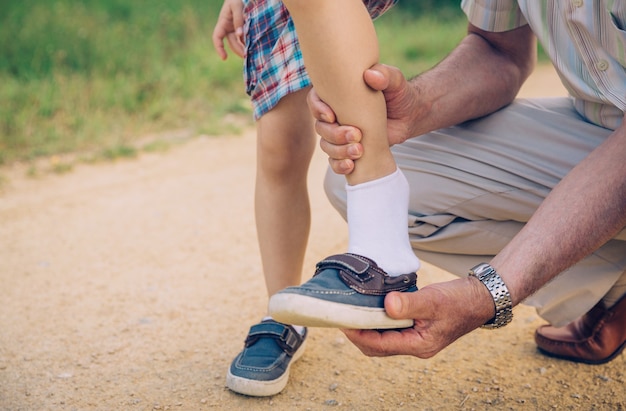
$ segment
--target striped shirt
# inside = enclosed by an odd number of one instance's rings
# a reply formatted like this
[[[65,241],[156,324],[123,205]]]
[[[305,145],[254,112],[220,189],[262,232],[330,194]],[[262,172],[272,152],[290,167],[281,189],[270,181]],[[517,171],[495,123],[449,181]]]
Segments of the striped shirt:
[[[626,0],[462,0],[462,7],[472,24],[485,31],[502,32],[528,24],[553,63],[563,83],[573,98],[576,110],[590,122],[614,130],[621,124],[626,108]]]

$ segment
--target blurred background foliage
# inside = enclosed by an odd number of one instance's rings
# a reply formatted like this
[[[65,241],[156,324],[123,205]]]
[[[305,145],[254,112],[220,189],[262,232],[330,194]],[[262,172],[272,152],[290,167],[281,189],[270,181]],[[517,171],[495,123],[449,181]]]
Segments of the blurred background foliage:
[[[0,0],[0,164],[32,160],[38,157],[80,151],[122,152],[147,134],[185,129],[194,135],[236,133],[252,124],[249,102],[244,90],[241,72],[242,61],[232,54],[227,61],[221,61],[213,50],[211,36],[222,2],[217,0]],[[465,33],[465,21],[457,0],[400,0],[398,7],[376,21],[381,45],[381,61],[399,66],[408,75],[413,75],[430,67],[449,52]]]

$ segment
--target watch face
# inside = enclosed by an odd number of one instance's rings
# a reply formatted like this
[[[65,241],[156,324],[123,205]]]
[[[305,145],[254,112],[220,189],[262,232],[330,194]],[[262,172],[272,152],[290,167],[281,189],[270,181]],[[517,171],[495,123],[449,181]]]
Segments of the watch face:
[[[496,271],[488,263],[481,263],[472,268],[468,275],[476,277],[482,282],[489,291],[493,299],[496,311],[496,315],[482,327],[492,329],[499,328],[509,323],[512,319],[512,304],[508,288]]]
[[[476,276],[476,277],[481,278],[489,269],[494,270],[488,264],[484,263],[480,263],[472,268],[469,273],[469,275]]]

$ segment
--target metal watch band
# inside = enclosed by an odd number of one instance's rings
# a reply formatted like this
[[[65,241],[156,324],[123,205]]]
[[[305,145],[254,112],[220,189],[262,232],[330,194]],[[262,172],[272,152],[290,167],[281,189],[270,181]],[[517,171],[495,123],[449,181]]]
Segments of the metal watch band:
[[[481,263],[472,268],[469,272],[469,275],[478,278],[486,287],[491,294],[495,305],[495,316],[481,327],[491,329],[503,327],[512,321],[513,316],[512,309],[512,302],[509,290],[502,279],[497,273],[493,267],[486,263]]]

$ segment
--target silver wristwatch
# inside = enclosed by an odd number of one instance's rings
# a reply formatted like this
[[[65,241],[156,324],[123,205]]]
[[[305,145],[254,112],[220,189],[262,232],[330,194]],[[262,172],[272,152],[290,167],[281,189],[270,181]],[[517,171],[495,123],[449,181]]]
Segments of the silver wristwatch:
[[[486,263],[481,263],[472,268],[468,274],[477,278],[484,284],[491,294],[495,305],[495,316],[481,327],[485,328],[492,329],[503,327],[511,322],[513,317],[512,308],[512,300],[508,289],[501,277],[497,273],[493,267]]]

